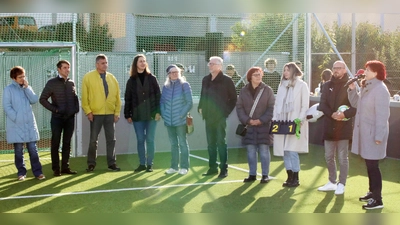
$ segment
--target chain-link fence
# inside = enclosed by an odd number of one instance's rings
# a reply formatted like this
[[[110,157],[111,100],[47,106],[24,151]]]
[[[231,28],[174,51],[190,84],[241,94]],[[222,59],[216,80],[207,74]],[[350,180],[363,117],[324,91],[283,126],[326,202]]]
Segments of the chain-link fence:
[[[311,21],[307,22],[307,14],[163,14],[87,13],[80,14],[70,13],[28,13],[24,14],[2,13],[0,17],[0,42],[73,42],[78,44],[75,82],[79,93],[83,74],[95,68],[95,56],[100,53],[107,54],[109,61],[108,71],[116,76],[120,84],[122,97],[124,96],[125,86],[129,76],[128,72],[134,56],[139,53],[145,54],[152,73],[158,77],[160,87],[164,83],[166,76],[165,69],[169,64],[180,63],[185,66],[184,75],[192,87],[194,98],[198,98],[201,88],[201,80],[208,73],[207,60],[212,55],[220,55],[224,60],[224,65],[233,64],[239,75],[243,76],[251,66],[259,66],[265,69],[264,61],[269,58],[277,59],[276,71],[281,74],[283,65],[290,61],[300,61],[305,71],[305,80],[311,77],[310,91],[314,90],[320,80],[319,76],[323,69],[332,67],[333,62],[339,59],[334,53],[322,30],[316,22],[315,17],[310,16]],[[383,61],[387,65],[388,79],[391,83],[390,89],[392,94],[400,89],[398,77],[398,61],[397,45],[400,45],[400,34],[388,23],[400,15],[389,14],[383,24],[381,14],[370,14],[379,21],[375,23],[367,22],[357,14],[355,38],[355,54],[352,49],[352,14],[316,14],[323,23],[326,31],[332,39],[349,68],[353,67],[352,62],[355,57],[355,68],[362,68],[367,60],[376,59]],[[1,76],[0,97],[6,85],[10,83],[9,71],[13,66],[20,65],[26,69],[27,76],[35,92],[39,95],[48,79],[56,75],[56,62],[61,59],[71,60],[71,51],[57,48],[49,49],[22,47],[0,47],[0,72]],[[40,146],[46,148],[50,145],[50,113],[39,104],[33,106],[42,140]],[[0,149],[12,149],[12,146],[5,143],[5,113],[0,105]],[[307,48],[311,48],[311,59],[306,52]],[[311,27],[311,34],[307,34],[307,27]]]

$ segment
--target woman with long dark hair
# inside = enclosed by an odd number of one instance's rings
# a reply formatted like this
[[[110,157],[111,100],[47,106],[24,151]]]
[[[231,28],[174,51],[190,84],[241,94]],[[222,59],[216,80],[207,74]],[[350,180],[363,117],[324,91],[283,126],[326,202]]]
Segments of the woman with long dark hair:
[[[153,172],[153,163],[155,148],[154,141],[157,121],[160,119],[160,98],[161,94],[159,85],[156,77],[149,70],[145,55],[139,54],[135,56],[131,66],[130,77],[127,82],[125,94],[125,104],[124,113],[125,117],[129,123],[133,123],[137,139],[137,148],[140,165],[135,170],[135,172],[139,172],[145,170],[148,172]]]

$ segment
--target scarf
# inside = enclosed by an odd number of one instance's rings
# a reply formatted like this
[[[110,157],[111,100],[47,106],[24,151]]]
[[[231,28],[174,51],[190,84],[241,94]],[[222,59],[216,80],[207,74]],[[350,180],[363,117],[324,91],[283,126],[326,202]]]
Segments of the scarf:
[[[294,109],[294,91],[293,93],[294,86],[292,85],[288,85],[290,84],[290,80],[282,80],[281,84],[278,89],[276,100],[276,106],[274,110],[276,110],[276,119],[279,120],[284,120],[288,119],[286,117],[287,113],[292,112]]]

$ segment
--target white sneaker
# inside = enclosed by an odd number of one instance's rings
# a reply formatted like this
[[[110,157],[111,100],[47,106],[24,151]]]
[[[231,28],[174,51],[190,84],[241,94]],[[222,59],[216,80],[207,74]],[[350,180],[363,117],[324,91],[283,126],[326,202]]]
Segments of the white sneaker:
[[[180,169],[178,173],[182,175],[184,175],[188,173],[188,170],[186,169]]]
[[[172,168],[170,168],[164,172],[167,174],[172,174],[177,172],[179,171]]]
[[[344,194],[345,188],[345,187],[342,183],[338,183],[337,188],[335,191],[335,195],[340,195]]]
[[[329,181],[328,183],[323,186],[318,188],[318,191],[336,191],[337,187],[337,184],[332,183]]]

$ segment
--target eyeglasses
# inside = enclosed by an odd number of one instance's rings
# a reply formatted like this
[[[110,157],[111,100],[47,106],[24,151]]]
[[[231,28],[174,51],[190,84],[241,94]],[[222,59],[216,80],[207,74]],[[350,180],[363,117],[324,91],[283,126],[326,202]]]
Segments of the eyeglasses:
[[[207,65],[209,66],[220,65],[220,63],[210,63],[210,61]]]
[[[334,67],[331,69],[335,70],[344,69],[344,67]]]

